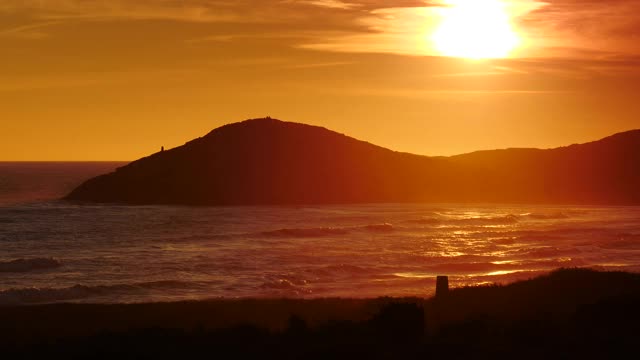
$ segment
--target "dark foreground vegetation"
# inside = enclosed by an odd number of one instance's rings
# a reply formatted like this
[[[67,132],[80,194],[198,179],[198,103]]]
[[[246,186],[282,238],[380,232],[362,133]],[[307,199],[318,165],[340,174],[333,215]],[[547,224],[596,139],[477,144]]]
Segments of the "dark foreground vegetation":
[[[430,299],[402,299],[232,300],[198,302],[116,305],[94,305],[64,304],[16,307],[0,307],[0,353],[2,358],[75,358],[98,359],[167,358],[176,359],[195,358],[228,359],[247,358],[306,359],[507,358],[531,359],[550,358],[627,358],[636,352],[640,337],[640,275],[620,272],[602,272],[580,269],[562,269],[542,277],[505,286],[492,286],[456,289],[441,297]]]

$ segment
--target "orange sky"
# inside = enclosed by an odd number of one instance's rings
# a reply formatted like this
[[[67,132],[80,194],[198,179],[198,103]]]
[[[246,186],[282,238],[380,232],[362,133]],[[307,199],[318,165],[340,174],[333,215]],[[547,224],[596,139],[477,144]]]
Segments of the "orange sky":
[[[507,59],[467,60],[441,56],[428,38],[441,20],[437,14],[451,6],[440,1],[330,0],[136,0],[3,0],[0,4],[0,160],[132,160],[166,147],[178,146],[225,123],[266,116],[324,126],[385,147],[427,155],[448,155],[483,149],[511,147],[552,147],[593,140],[640,126],[640,2],[633,0],[521,0],[503,1],[522,43]]]

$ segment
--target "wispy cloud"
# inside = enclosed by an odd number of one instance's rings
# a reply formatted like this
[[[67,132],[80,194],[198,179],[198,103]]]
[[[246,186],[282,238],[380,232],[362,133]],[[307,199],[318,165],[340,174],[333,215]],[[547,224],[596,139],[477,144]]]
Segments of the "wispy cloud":
[[[298,2],[306,3],[317,6],[330,8],[343,9],[348,9],[359,6],[357,5],[359,4],[348,3],[338,0],[303,0]]]
[[[544,6],[528,14],[520,19],[521,26],[527,29],[541,44],[557,49],[565,49],[565,53],[560,56],[585,55],[576,52],[588,51],[605,53],[609,52],[622,53],[640,53],[640,1],[634,0],[546,0]]]
[[[320,62],[308,63],[291,65],[287,66],[287,68],[294,69],[301,69],[320,68],[329,67],[342,66],[349,65],[353,64],[353,62],[341,61],[336,61],[334,62]]]
[[[185,40],[194,43],[209,41],[228,42],[244,39],[281,39],[291,46],[309,50],[360,53],[387,53],[416,56],[438,56],[428,35],[438,26],[438,10],[448,5],[442,0],[165,0],[2,0],[0,4],[0,25],[0,37],[45,38],[55,26],[71,22],[137,21],[157,20],[205,24],[228,24],[224,27],[212,28],[209,34]],[[503,0],[508,7],[514,22],[526,43],[520,56],[544,58],[576,58],[607,59],[613,56],[640,54],[640,0]],[[237,31],[241,24],[246,31]]]
[[[56,25],[60,23],[59,21],[47,21],[45,22],[34,23],[27,25],[21,25],[5,29],[0,31],[0,37],[16,37],[32,39],[38,39],[42,38],[47,37],[47,33],[42,30],[48,27]]]
[[[0,13],[9,14],[19,14],[33,18],[48,19],[90,19],[101,20],[113,18],[124,19],[162,19],[199,22],[212,21],[226,21],[237,20],[229,11],[225,11],[225,6],[219,7],[220,3],[203,1],[189,0],[182,1],[172,0],[159,1],[145,0],[132,1],[124,0],[113,0],[107,1],[89,0],[5,0],[0,5]]]
[[[97,18],[150,19],[165,19],[202,22],[229,21],[244,21],[248,22],[263,21],[301,21],[318,16],[354,14],[390,7],[404,7],[427,6],[428,2],[417,0],[403,0],[392,2],[384,0],[356,0],[349,2],[338,0],[160,0],[112,0],[108,1],[98,0],[3,0],[0,4],[0,14],[20,14],[43,18]],[[333,18],[326,18],[327,22],[333,22]],[[309,9],[314,6],[316,10]]]

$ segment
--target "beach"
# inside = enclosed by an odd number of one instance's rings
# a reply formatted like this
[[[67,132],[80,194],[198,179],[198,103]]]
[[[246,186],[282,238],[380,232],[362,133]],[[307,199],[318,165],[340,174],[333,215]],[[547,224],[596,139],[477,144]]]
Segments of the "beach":
[[[132,304],[61,304],[9,307],[1,307],[0,344],[7,354],[63,356],[79,357],[100,355],[136,358],[208,355],[260,358],[293,358],[320,357],[345,358],[354,354],[376,358],[419,358],[425,355],[499,357],[518,356],[524,358],[596,355],[616,356],[634,348],[640,312],[636,305],[640,299],[640,275],[620,272],[600,272],[582,269],[563,269],[544,276],[503,286],[484,286],[455,289],[436,298],[316,299],[223,299],[206,301]]]

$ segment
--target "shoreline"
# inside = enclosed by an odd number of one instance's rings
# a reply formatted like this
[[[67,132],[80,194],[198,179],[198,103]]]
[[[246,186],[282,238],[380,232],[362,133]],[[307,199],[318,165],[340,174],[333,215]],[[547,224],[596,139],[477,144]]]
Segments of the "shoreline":
[[[526,335],[553,348],[584,341],[594,332],[609,346],[609,341],[619,342],[621,338],[636,338],[640,333],[635,326],[640,318],[640,274],[617,272],[602,272],[585,269],[559,269],[547,275],[506,285],[494,285],[452,289],[444,296],[435,298],[317,299],[227,299],[158,303],[122,304],[65,304],[0,306],[0,349],[19,354],[38,352],[43,344],[49,344],[47,348],[64,353],[93,342],[119,343],[125,353],[134,350],[121,344],[122,339],[156,340],[157,331],[161,332],[165,342],[180,347],[185,338],[204,342],[202,346],[213,342],[222,347],[244,341],[248,331],[266,342],[285,342],[294,352],[307,350],[288,337],[292,332],[313,344],[323,344],[338,352],[344,345],[371,341],[378,345],[379,335],[388,340],[398,333],[404,334],[401,338],[393,340],[389,346],[395,346],[410,338],[416,352],[426,346],[453,344],[475,347],[480,339],[490,347],[486,350],[492,353],[499,342],[513,351],[529,346],[528,340],[521,344],[519,338]],[[84,349],[91,355],[94,348]]]

